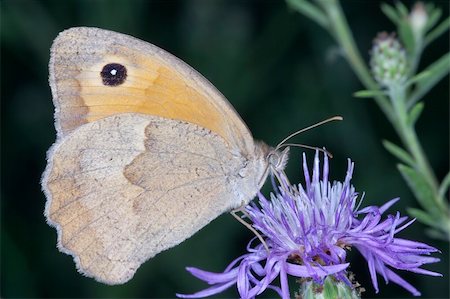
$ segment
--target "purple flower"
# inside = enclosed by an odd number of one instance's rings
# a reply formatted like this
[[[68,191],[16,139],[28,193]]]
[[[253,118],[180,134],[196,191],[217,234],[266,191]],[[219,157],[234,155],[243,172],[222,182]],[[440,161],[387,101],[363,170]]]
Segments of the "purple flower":
[[[392,269],[404,270],[434,276],[441,274],[419,268],[425,264],[439,262],[439,258],[429,257],[430,253],[439,251],[423,243],[397,238],[395,235],[410,225],[415,219],[408,221],[406,216],[401,217],[399,213],[382,218],[383,213],[400,199],[396,198],[389,201],[380,207],[374,206],[359,209],[358,196],[350,182],[355,164],[349,160],[345,181],[329,183],[328,178],[328,159],[325,154],[322,175],[319,166],[319,155],[316,151],[313,170],[311,177],[307,167],[305,154],[303,157],[303,167],[305,179],[305,186],[290,185],[284,173],[276,173],[280,185],[275,195],[271,193],[271,201],[259,193],[259,205],[253,203],[246,207],[246,214],[253,223],[253,227],[259,231],[266,244],[257,241],[256,237],[251,240],[247,247],[247,253],[234,260],[222,273],[214,273],[190,267],[186,268],[191,274],[208,283],[211,287],[191,295],[177,294],[180,298],[198,298],[210,296],[219,293],[236,284],[241,298],[254,298],[268,288],[274,290],[283,298],[290,298],[287,275],[309,279],[320,284],[330,275],[352,287],[352,283],[347,276],[346,250],[355,247],[367,261],[374,289],[379,292],[376,272],[387,282],[391,281],[403,287],[416,296],[420,295],[419,291],[395,273]],[[272,284],[279,276],[280,286]]]

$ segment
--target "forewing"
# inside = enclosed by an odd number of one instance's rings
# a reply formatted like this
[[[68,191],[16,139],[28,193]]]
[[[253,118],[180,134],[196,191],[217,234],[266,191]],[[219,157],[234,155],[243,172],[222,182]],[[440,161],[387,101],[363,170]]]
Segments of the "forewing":
[[[61,32],[52,45],[49,68],[53,99],[56,108],[55,115],[58,136],[64,136],[83,124],[120,113],[134,112],[190,122],[209,129],[222,137],[232,146],[238,148],[243,152],[252,154],[254,150],[253,138],[242,120],[226,99],[210,82],[181,60],[158,47],[127,35],[97,28],[77,27]],[[126,81],[116,86],[103,85],[101,73],[104,66],[111,63],[123,64],[127,71]]]

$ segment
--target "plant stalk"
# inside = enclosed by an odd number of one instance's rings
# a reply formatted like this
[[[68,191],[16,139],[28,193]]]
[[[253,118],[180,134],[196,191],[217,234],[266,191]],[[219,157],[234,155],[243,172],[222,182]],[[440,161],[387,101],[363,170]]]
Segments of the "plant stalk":
[[[391,103],[385,95],[378,95],[374,96],[375,101],[386,116],[404,145],[412,156],[415,162],[415,169],[425,177],[434,194],[433,198],[434,202],[443,211],[442,222],[446,224],[442,228],[450,237],[450,213],[449,208],[443,197],[439,195],[439,184],[421,146],[414,128],[414,124],[408,122],[408,111],[406,95],[406,91],[404,87],[390,91]],[[338,0],[319,0],[318,2],[326,13],[329,19],[329,27],[332,32],[330,32],[340,46],[344,50],[345,56],[350,66],[367,90],[380,90],[379,86],[375,81],[361,56],[357,47],[342,9]],[[417,64],[422,49],[415,54],[414,60]]]

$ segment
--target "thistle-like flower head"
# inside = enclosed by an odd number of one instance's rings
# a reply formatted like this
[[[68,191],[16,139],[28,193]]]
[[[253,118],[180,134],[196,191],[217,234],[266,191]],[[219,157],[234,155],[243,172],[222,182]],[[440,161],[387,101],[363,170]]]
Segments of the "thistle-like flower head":
[[[378,292],[377,272],[387,282],[391,281],[402,286],[414,295],[420,295],[419,291],[395,273],[392,269],[405,270],[428,275],[439,276],[440,274],[419,268],[423,265],[440,261],[427,255],[438,250],[425,244],[396,237],[397,233],[409,226],[414,220],[407,222],[407,217],[402,217],[397,213],[383,218],[383,214],[399,199],[392,199],[380,207],[372,206],[359,209],[358,195],[350,182],[353,174],[354,165],[349,159],[347,172],[344,182],[332,182],[328,181],[329,167],[328,160],[325,155],[322,173],[320,169],[319,154],[316,153],[312,174],[308,171],[305,154],[303,160],[305,185],[290,185],[284,173],[276,173],[280,185],[275,194],[271,194],[271,200],[259,193],[259,203],[253,203],[246,208],[246,213],[254,228],[260,232],[266,244],[258,242],[256,237],[247,245],[247,253],[234,260],[222,273],[214,273],[194,268],[186,268],[196,277],[207,282],[212,287],[191,295],[177,295],[183,298],[196,298],[212,296],[236,284],[240,298],[254,298],[268,288],[275,290],[283,298],[291,298],[288,282],[288,275],[301,278],[320,284],[328,277],[346,284],[351,288],[355,287],[348,274],[347,249],[356,248],[366,259],[374,288]],[[280,277],[280,286],[274,285],[274,279]],[[356,271],[358,267],[352,266]]]

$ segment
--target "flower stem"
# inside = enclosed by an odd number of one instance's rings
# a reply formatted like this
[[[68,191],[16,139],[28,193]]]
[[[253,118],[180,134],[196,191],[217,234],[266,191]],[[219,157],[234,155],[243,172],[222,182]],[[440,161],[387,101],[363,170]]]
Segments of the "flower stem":
[[[350,66],[353,70],[359,79],[368,90],[379,90],[379,87],[372,77],[366,65],[359,52],[341,7],[337,0],[321,0],[325,3],[324,7],[330,20],[330,28],[334,29],[333,35],[344,51],[345,57],[348,61]],[[395,123],[395,116],[392,114],[388,99],[384,96],[375,96],[376,102],[390,121],[391,123]]]
[[[414,128],[413,124],[409,123],[407,106],[406,91],[403,86],[397,86],[389,89],[389,93],[394,111],[397,119],[396,130],[403,143],[406,147],[408,151],[413,157],[415,164],[415,169],[423,175],[433,192],[433,198],[436,204],[444,213],[444,217],[449,212],[443,198],[439,194],[439,185],[434,173],[427,159],[421,146]],[[448,226],[446,231],[450,232]]]
[[[397,128],[400,138],[414,158],[416,166],[429,180],[430,185],[437,190],[437,183],[433,172],[430,167],[419,142],[416,134],[412,125],[408,125],[408,114],[406,106],[405,89],[401,86],[397,86],[389,89],[390,96],[397,120]]]
[[[409,109],[407,105],[406,91],[405,87],[399,87],[398,89],[390,90],[389,95],[391,102],[384,94],[374,94],[375,101],[386,116],[408,151],[413,157],[415,170],[422,175],[433,194],[430,204],[434,204],[442,213],[437,220],[440,222],[439,228],[450,238],[450,208],[446,203],[446,199],[439,192],[439,184],[421,146],[414,128],[414,124],[409,120],[408,115]],[[326,14],[329,20],[327,27],[332,35],[343,50],[348,63],[367,90],[380,90],[379,86],[373,78],[357,47],[341,6],[338,0],[316,0]],[[416,69],[422,50],[422,46],[414,53],[412,69]]]
[[[413,157],[415,164],[415,169],[423,175],[433,193],[433,203],[442,211],[441,222],[441,228],[448,237],[450,233],[450,213],[449,208],[445,203],[445,199],[439,195],[439,184],[421,146],[414,128],[414,124],[409,124],[408,117],[407,102],[405,89],[401,88],[390,92],[391,105],[384,96],[376,96],[375,100],[392,125],[405,146]],[[338,0],[321,0],[327,4],[324,7],[330,20],[330,28],[333,28],[335,37],[338,43],[344,50],[347,59],[350,65],[364,86],[369,90],[379,90],[378,85],[372,77],[357,48],[350,29]],[[420,60],[416,56],[415,61]],[[414,54],[420,55],[419,52]]]

